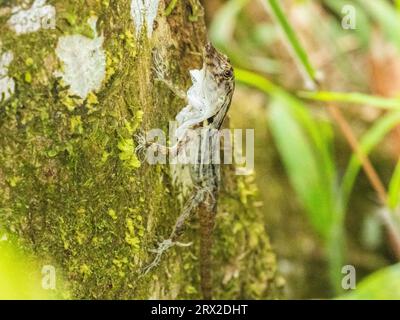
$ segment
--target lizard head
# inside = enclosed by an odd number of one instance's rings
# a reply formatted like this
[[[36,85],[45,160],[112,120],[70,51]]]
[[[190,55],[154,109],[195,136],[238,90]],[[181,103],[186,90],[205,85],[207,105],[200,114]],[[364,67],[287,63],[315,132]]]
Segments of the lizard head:
[[[222,53],[218,52],[210,42],[208,42],[205,47],[205,59],[204,63],[209,74],[213,75],[213,77],[218,86],[228,91],[233,90],[234,77],[234,73],[233,68],[228,57]]]
[[[222,125],[222,124],[230,106],[234,90],[235,84],[234,71],[232,66],[228,57],[216,50],[212,44],[208,42],[205,47],[204,58],[204,63],[205,75],[208,80],[207,84],[207,88],[210,93],[209,96],[211,101],[213,101],[213,115],[207,120],[214,128],[219,129]]]

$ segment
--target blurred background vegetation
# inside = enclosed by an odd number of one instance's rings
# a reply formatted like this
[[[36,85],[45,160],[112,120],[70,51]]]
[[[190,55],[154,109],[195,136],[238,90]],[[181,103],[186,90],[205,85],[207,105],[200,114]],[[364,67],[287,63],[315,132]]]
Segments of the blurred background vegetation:
[[[203,0],[210,38],[218,47],[229,55],[236,68],[238,85],[231,113],[231,126],[238,128],[256,128],[256,182],[267,228],[279,259],[279,269],[286,279],[286,298],[331,298],[335,297],[400,299],[400,265],[396,264],[400,258],[399,215],[400,165],[398,165],[400,144],[400,1],[378,0],[305,0],[301,1],[289,0]],[[343,291],[341,284],[343,278],[342,269],[346,265],[352,265],[356,268],[357,290],[349,292]]]
[[[24,251],[15,245],[16,241],[3,235],[0,238],[0,300],[9,299],[22,299],[26,300],[37,299],[43,300],[58,299],[71,299],[67,286],[64,282],[60,274],[58,274],[53,286],[47,287],[50,284],[46,268],[45,261],[40,261],[30,252]]]
[[[265,214],[264,221],[279,261],[278,269],[286,280],[286,299],[299,298],[400,299],[400,237],[399,216],[400,186],[400,1],[378,0],[203,0],[210,37],[216,46],[229,55],[235,67],[238,84],[231,112],[231,128],[255,128],[256,183],[258,190],[259,205]],[[31,266],[36,263],[29,253],[22,253],[9,245],[0,230],[0,298],[47,298],[68,297],[67,292],[43,293],[41,288],[28,287],[30,283],[41,283],[21,278],[21,274],[29,274],[29,270],[41,270]],[[344,265],[353,265],[357,272],[357,289],[346,293],[341,286]],[[352,8],[355,9],[355,29],[345,29],[342,24],[348,18]],[[35,274],[28,277],[41,277]]]

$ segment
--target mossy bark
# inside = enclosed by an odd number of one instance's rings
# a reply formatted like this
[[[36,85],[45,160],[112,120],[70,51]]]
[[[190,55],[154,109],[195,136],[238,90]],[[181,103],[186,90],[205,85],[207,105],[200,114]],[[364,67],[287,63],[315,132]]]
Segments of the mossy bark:
[[[10,236],[16,237],[20,245],[31,250],[47,264],[55,264],[64,276],[72,298],[116,298],[120,299],[179,298],[195,299],[201,297],[199,286],[199,236],[197,218],[191,222],[181,241],[193,242],[193,246],[172,248],[164,255],[160,265],[146,276],[139,277],[141,270],[153,257],[149,250],[169,234],[182,206],[181,191],[174,185],[167,165],[152,166],[145,164],[136,169],[134,149],[128,157],[124,148],[134,143],[133,134],[135,129],[168,128],[168,123],[182,107],[182,101],[161,84],[154,82],[152,74],[152,50],[156,48],[168,51],[168,65],[173,81],[183,88],[190,86],[188,70],[201,66],[201,54],[206,35],[201,11],[193,10],[193,1],[179,1],[168,17],[162,14],[169,1],[160,1],[159,12],[152,39],[147,39],[145,30],[136,38],[130,10],[130,1],[62,0],[49,2],[57,9],[57,29],[17,35],[7,27],[7,20],[11,13],[3,8],[0,18],[1,51],[12,50],[15,56],[8,73],[16,81],[16,91],[12,97],[0,103],[0,228]],[[240,298],[276,298],[280,290],[276,284],[276,261],[263,226],[263,218],[253,205],[254,199],[251,177],[236,177],[229,168],[225,168],[216,224],[213,253],[215,298],[231,299]],[[107,58],[106,77],[100,90],[85,99],[71,96],[67,87],[53,73],[63,68],[55,53],[58,37],[68,34],[84,33],[86,20],[92,15],[98,16],[97,32],[104,35],[104,47]]]

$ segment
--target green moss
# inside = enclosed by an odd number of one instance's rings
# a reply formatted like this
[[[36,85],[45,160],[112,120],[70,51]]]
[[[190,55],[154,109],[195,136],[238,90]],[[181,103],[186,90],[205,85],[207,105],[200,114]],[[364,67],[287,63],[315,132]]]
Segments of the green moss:
[[[10,67],[10,74],[17,83],[17,93],[8,101],[0,104],[0,225],[6,226],[7,234],[18,236],[20,246],[33,249],[38,257],[45,259],[51,258],[63,271],[72,296],[76,298],[199,298],[198,235],[196,222],[191,223],[181,241],[194,243],[189,248],[172,248],[155,271],[141,278],[137,277],[153,257],[152,250],[160,240],[167,237],[181,209],[180,191],[172,182],[168,166],[141,165],[135,155],[133,135],[139,128],[145,130],[155,127],[164,128],[182,106],[162,84],[152,84],[151,45],[145,38],[135,42],[129,2],[80,1],[52,1],[58,11],[57,30],[45,30],[16,37],[4,24],[0,24],[3,49],[14,51],[15,58]],[[223,298],[263,298],[276,294],[271,285],[275,272],[275,262],[265,232],[255,223],[261,220],[259,215],[252,207],[253,192],[246,180],[240,184],[240,192],[233,191],[231,196],[222,195],[215,239],[216,277],[217,296]],[[94,13],[99,17],[98,33],[105,36],[104,47],[107,54],[106,80],[101,90],[91,94],[84,100],[70,95],[66,86],[53,75],[60,67],[54,52],[59,36],[85,29],[86,19]],[[179,3],[170,18],[185,31],[185,35],[174,35],[180,49],[171,48],[173,77],[181,86],[187,86],[189,79],[187,71],[200,63],[190,52],[201,51],[200,44],[204,38],[202,20],[194,24],[187,19],[183,21],[178,18],[187,12],[183,4]],[[235,188],[236,179],[227,177],[226,184]]]

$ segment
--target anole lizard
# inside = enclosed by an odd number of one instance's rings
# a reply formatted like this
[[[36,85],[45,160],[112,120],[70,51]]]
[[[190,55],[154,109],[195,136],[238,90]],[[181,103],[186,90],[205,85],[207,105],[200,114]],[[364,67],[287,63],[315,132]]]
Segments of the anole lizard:
[[[157,255],[153,262],[145,268],[145,274],[158,264],[163,253],[169,248],[175,245],[185,245],[176,241],[183,231],[185,222],[193,213],[197,212],[200,220],[200,267],[202,292],[205,299],[212,299],[212,279],[211,275],[212,265],[211,249],[212,245],[212,235],[215,219],[220,178],[219,163],[215,163],[215,153],[220,151],[217,136],[230,106],[235,86],[233,69],[228,58],[216,50],[211,43],[207,43],[204,50],[203,59],[203,69],[190,71],[193,85],[188,91],[186,95],[176,89],[166,77],[160,61],[156,62],[156,72],[159,80],[163,82],[187,102],[186,107],[181,110],[177,116],[178,127],[175,133],[178,140],[175,146],[169,148],[155,143],[150,144],[142,137],[138,137],[140,148],[152,148],[152,151],[162,152],[171,156],[175,156],[185,149],[190,151],[190,174],[193,186],[192,194],[186,203],[181,214],[178,218],[169,239],[163,241],[156,250],[153,250]],[[195,130],[196,135],[190,134]]]

